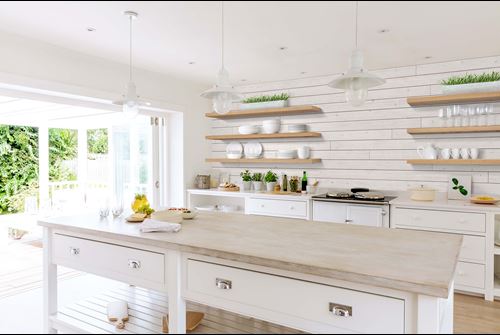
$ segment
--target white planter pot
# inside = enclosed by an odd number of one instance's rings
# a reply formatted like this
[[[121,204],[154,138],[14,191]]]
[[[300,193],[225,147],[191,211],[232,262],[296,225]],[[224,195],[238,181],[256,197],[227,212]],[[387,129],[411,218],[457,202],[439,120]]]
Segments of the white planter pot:
[[[263,109],[272,108],[280,108],[287,107],[288,105],[288,100],[279,100],[277,101],[262,102],[252,103],[243,103],[240,105],[240,109],[243,110]]]
[[[250,181],[244,181],[242,182],[243,190],[244,191],[250,191],[251,189],[252,182]]]
[[[254,191],[258,192],[261,191],[262,191],[263,187],[263,182],[261,181],[253,181],[252,183]]]
[[[485,92],[500,91],[500,81],[494,81],[496,82],[473,83],[469,84],[453,85],[442,85],[443,94],[452,95],[450,94],[472,93]]]
[[[276,187],[277,182],[269,182],[267,183],[266,184],[266,188],[267,192],[273,192],[274,190],[275,185]]]

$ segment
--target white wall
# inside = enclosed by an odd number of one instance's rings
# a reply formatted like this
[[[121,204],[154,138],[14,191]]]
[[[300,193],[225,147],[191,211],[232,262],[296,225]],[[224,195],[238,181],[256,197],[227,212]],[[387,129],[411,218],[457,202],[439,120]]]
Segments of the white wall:
[[[0,44],[2,48],[0,55],[0,83],[24,85],[47,90],[60,91],[66,93],[113,100],[119,98],[124,91],[128,80],[128,66],[93,57],[56,46],[14,35],[0,32]],[[208,127],[203,116],[210,106],[208,101],[199,97],[200,92],[206,89],[206,85],[197,84],[173,77],[136,69],[134,75],[139,95],[146,99],[160,102],[162,106],[183,112],[184,135],[184,185],[191,187],[194,176],[201,171],[206,171],[207,167],[204,162],[204,157],[199,153],[209,151],[209,144],[203,139]]]
[[[438,108],[413,109],[406,102],[407,97],[440,93],[440,81],[452,75],[488,71],[500,68],[500,56],[443,63],[413,66],[375,71],[387,79],[387,83],[369,92],[369,98],[364,106],[354,108],[345,103],[344,93],[326,86],[336,75],[255,84],[238,87],[247,96],[280,92],[289,92],[291,96],[290,105],[312,104],[321,107],[324,113],[318,115],[281,117],[282,124],[307,123],[312,131],[322,132],[322,139],[305,142],[300,140],[262,141],[266,153],[271,155],[279,148],[295,148],[302,143],[313,147],[313,157],[323,158],[322,164],[302,166],[216,165],[214,171],[230,174],[236,181],[240,172],[244,167],[263,171],[269,168],[292,175],[300,175],[305,168],[311,177],[319,179],[321,187],[329,188],[363,186],[381,190],[402,190],[422,184],[435,187],[445,192],[446,188],[449,174],[467,174],[473,176],[473,192],[500,194],[500,166],[465,166],[461,167],[443,166],[414,166],[406,164],[405,159],[418,158],[415,148],[429,142],[442,147],[478,147],[482,149],[484,158],[500,158],[500,137],[499,133],[449,135],[426,135],[414,136],[408,135],[406,129],[412,127],[439,126]],[[259,123],[262,119],[213,120],[211,134],[236,134],[238,125]],[[224,157],[225,143],[218,141],[212,141],[212,157]],[[496,124],[500,124],[500,114],[496,114]],[[500,113],[500,104],[495,111]]]

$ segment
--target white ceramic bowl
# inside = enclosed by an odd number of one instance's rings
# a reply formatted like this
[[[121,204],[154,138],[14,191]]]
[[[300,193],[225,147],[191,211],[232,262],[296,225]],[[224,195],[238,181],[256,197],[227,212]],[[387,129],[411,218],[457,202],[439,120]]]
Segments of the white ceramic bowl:
[[[182,213],[176,211],[172,211],[164,210],[165,211],[161,211],[153,212],[151,215],[151,219],[164,222],[176,223],[180,223],[184,220],[183,219]]]
[[[192,219],[197,216],[197,211],[193,209],[189,209],[189,212],[187,213],[183,211],[177,210],[169,210],[169,212],[176,213],[180,213],[183,219]]]
[[[297,157],[297,150],[278,150],[276,154],[276,157],[279,159],[293,159]]]
[[[260,131],[260,127],[255,125],[243,125],[245,126],[241,126],[238,128],[239,134],[246,135],[254,134],[258,134]]]
[[[271,134],[278,133],[280,130],[281,126],[278,122],[277,124],[264,124],[262,128],[263,129],[263,133],[267,134]]]

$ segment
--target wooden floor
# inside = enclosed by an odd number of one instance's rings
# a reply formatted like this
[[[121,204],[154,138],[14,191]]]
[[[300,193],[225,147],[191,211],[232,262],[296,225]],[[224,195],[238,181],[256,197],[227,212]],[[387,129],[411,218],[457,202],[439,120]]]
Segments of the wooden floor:
[[[0,299],[41,287],[42,283],[42,246],[40,240],[34,240],[29,242],[9,240],[3,236],[0,240]],[[71,269],[60,268],[58,272],[58,278],[61,280],[70,279],[81,274]]]
[[[482,334],[487,333],[492,334],[496,334],[500,333],[500,301],[491,302],[487,301],[480,297],[466,296],[467,295],[455,294],[454,315],[454,332],[462,334]]]

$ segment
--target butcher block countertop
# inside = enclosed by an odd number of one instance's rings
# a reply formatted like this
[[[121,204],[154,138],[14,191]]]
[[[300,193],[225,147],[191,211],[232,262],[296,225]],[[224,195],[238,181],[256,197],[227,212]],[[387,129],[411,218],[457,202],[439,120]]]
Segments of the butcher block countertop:
[[[140,233],[138,225],[127,223],[122,219],[100,219],[98,215],[85,215],[44,219],[39,222],[40,225],[69,233],[77,233],[104,238],[176,250],[268,267],[324,277],[438,297],[447,298],[453,280],[462,240],[461,236],[435,233],[316,222],[292,219],[226,213],[201,213],[193,220],[185,220],[179,233]]]

